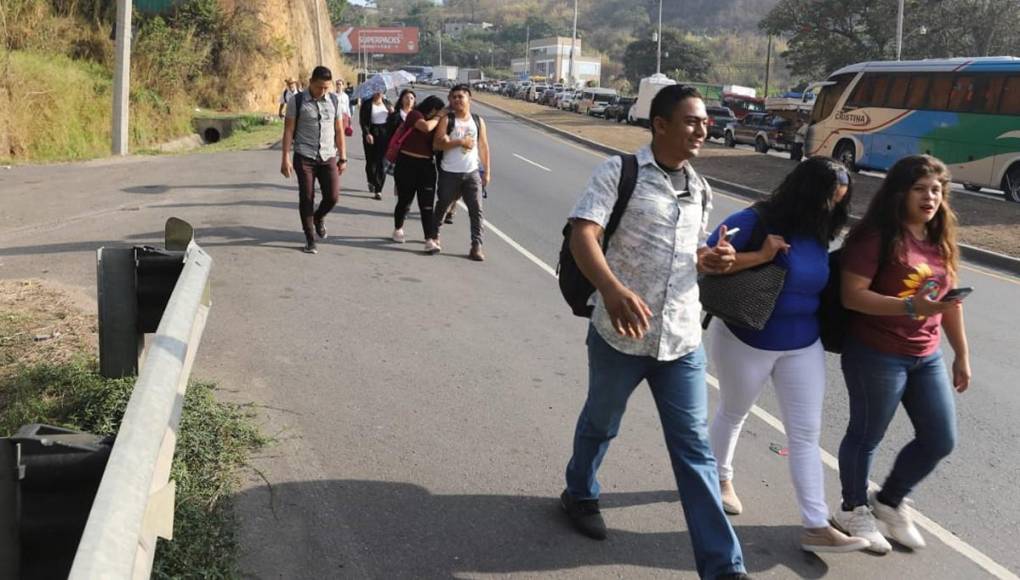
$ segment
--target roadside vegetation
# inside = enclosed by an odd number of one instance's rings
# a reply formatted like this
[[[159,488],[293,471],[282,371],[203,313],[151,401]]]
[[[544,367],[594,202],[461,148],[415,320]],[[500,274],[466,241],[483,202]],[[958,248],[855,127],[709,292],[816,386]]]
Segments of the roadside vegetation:
[[[43,423],[104,435],[116,434],[134,384],[133,379],[111,380],[99,376],[94,353],[95,316],[86,315],[60,291],[32,281],[2,281],[0,289],[0,436],[11,436],[22,424]],[[250,454],[266,443],[249,408],[217,401],[214,384],[192,380],[187,390],[171,477],[177,484],[173,542],[159,541],[152,578],[238,578],[236,528],[229,499],[236,486],[239,469],[246,464]]]
[[[0,3],[0,163],[82,159],[106,155],[110,149],[115,2],[80,2],[68,0],[5,0]],[[134,21],[137,29],[132,48],[131,130],[130,145],[135,149],[150,147],[191,132],[191,114],[195,107],[226,111],[239,101],[250,69],[280,54],[288,47],[260,42],[260,23],[254,2],[222,3],[218,0],[185,0],[164,14],[150,14],[136,9]]]

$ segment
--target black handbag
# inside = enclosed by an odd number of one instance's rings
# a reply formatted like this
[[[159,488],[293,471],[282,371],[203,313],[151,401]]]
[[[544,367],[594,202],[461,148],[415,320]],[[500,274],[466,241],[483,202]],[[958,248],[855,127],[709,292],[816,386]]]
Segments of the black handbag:
[[[699,292],[703,310],[713,317],[717,317],[730,324],[754,330],[762,330],[772,315],[778,297],[784,286],[788,270],[772,261],[771,262],[731,274],[705,274],[699,277]],[[757,208],[751,207],[758,217],[758,223],[752,233],[750,248],[761,248],[767,236],[767,227],[761,212]]]

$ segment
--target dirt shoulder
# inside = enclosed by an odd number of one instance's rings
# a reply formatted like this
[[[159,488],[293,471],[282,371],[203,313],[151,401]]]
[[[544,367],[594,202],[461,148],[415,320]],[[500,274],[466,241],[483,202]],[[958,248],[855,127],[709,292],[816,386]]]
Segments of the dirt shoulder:
[[[93,302],[78,291],[40,280],[0,280],[0,383],[14,375],[18,366],[28,366],[45,361],[56,363],[69,362],[83,353],[97,352],[96,319]]]
[[[959,241],[973,246],[1020,258],[1020,205],[958,193],[952,197],[952,205],[959,218],[960,224]],[[474,98],[484,104],[489,104],[608,146],[627,151],[635,150],[649,141],[649,133],[646,129],[562,111],[545,106],[488,94],[479,94]],[[711,141],[703,150],[696,164],[699,171],[708,176],[758,190],[771,192],[795,165],[793,161],[770,155],[764,155],[745,148],[731,149]],[[864,175],[856,175],[853,214],[861,215],[880,184],[880,179]]]

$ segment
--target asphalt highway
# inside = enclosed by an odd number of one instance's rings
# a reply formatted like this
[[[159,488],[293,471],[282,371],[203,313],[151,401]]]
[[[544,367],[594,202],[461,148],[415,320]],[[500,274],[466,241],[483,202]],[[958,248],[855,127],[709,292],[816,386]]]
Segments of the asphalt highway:
[[[406,245],[389,242],[393,197],[375,202],[366,191],[359,141],[352,140],[341,203],[327,221],[330,234],[315,257],[301,254],[294,181],[279,176],[279,151],[205,154],[73,165],[15,168],[0,174],[0,277],[45,279],[94,297],[94,251],[98,246],[160,242],[163,221],[172,214],[195,224],[198,240],[213,256],[213,307],[193,375],[218,381],[224,399],[252,403],[273,443],[245,473],[236,501],[244,576],[255,578],[603,578],[694,577],[693,560],[654,406],[646,389],[638,389],[601,473],[610,539],[602,544],[579,537],[566,525],[557,504],[572,431],[587,386],[583,321],[570,315],[552,277],[564,219],[601,156],[479,106],[489,126],[494,176],[485,205],[488,230],[485,263],[467,261],[468,237],[465,211],[443,231],[443,255],[424,256],[418,222],[410,218]],[[751,574],[761,578],[956,578],[1009,577],[1020,569],[1014,534],[1020,523],[1016,478],[1020,473],[1016,341],[1020,282],[1010,277],[967,267],[963,281],[977,289],[966,303],[975,379],[970,392],[959,397],[960,441],[957,450],[915,494],[916,506],[934,525],[925,528],[930,547],[922,553],[808,555],[797,548],[800,525],[784,458],[769,448],[786,440],[772,424],[779,412],[768,390],[745,428],[735,465],[745,513],[733,519]],[[822,445],[832,453],[846,424],[846,398],[836,359],[831,358]],[[908,421],[898,416],[875,463],[878,480],[910,433]],[[713,222],[743,206],[747,201],[718,191]],[[827,469],[827,496],[834,505],[839,495],[835,473]]]

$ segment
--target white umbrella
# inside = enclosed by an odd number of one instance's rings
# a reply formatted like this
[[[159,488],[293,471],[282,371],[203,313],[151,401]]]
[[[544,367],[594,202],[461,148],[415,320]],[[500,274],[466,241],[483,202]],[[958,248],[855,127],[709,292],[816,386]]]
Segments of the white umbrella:
[[[380,92],[384,93],[390,90],[414,81],[415,76],[405,71],[396,71],[394,72],[385,72],[376,74],[360,84],[355,92],[354,96],[363,100],[369,99],[376,93]]]

